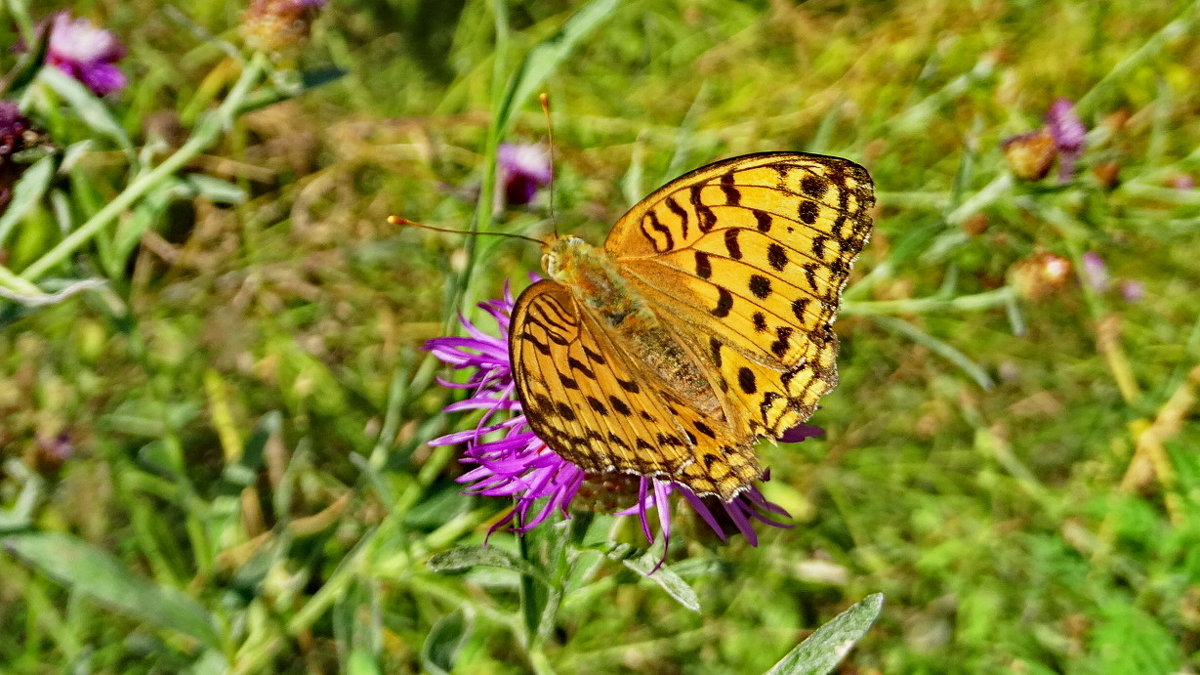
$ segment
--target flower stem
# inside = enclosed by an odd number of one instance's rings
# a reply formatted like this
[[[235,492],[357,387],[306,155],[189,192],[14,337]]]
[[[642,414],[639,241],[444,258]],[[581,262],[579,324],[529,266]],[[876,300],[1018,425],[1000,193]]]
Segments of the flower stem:
[[[214,144],[223,130],[231,126],[248,93],[261,80],[267,64],[266,57],[256,53],[247,64],[228,96],[215,112],[203,117],[188,140],[173,154],[152,170],[135,179],[120,194],[43,256],[28,266],[19,276],[26,281],[34,281],[55,267],[89,241],[123,212],[168,177],[172,175],[209,147]]]
[[[949,298],[933,297],[880,301],[847,302],[840,313],[845,316],[905,314],[918,314],[945,311],[971,311],[1009,305],[1015,298],[1015,291],[1010,287],[1006,286],[1001,288],[976,294]]]

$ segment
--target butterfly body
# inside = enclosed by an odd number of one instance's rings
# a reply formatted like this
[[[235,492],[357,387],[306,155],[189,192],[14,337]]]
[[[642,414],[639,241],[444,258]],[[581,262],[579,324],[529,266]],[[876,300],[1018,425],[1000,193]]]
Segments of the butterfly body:
[[[513,313],[509,344],[517,392],[531,427],[554,452],[590,473],[661,477],[686,486],[699,495],[731,500],[763,474],[752,444],[760,437],[776,438],[811,415],[819,398],[835,386],[837,341],[831,326],[851,264],[869,235],[873,189],[866,170],[844,159],[799,153],[768,153],[725,160],[691,172],[651,194],[620,219],[601,249],[572,236],[547,241],[543,263],[548,276],[522,292]]]
[[[578,237],[554,238],[548,243],[543,265],[548,277],[568,288],[580,308],[613,332],[636,360],[647,367],[665,383],[691,400],[703,400],[706,412],[719,411],[716,397],[701,367],[684,346],[663,326],[663,318],[656,315],[648,302],[639,295],[634,285],[621,274],[619,264],[603,249],[594,247]],[[597,354],[590,354],[589,359],[597,359]]]

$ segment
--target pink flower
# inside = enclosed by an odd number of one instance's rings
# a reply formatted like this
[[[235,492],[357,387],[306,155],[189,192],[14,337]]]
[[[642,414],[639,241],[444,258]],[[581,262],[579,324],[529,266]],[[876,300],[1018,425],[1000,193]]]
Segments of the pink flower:
[[[455,369],[470,369],[471,377],[464,385],[441,381],[445,386],[471,390],[469,397],[445,407],[447,412],[481,409],[485,413],[475,428],[453,433],[431,441],[431,445],[467,444],[463,461],[475,467],[459,478],[470,493],[512,498],[517,504],[491,531],[515,522],[514,531],[525,532],[544,522],[555,510],[567,517],[569,507],[584,508],[607,502],[633,501],[629,506],[605,509],[616,515],[637,515],[648,543],[654,541],[652,519],[667,540],[671,532],[670,497],[678,494],[723,541],[727,535],[718,518],[728,521],[755,546],[757,542],[754,521],[777,527],[789,527],[771,516],[788,517],[786,511],[767,500],[755,486],[728,502],[699,497],[687,487],[666,479],[607,474],[591,475],[557,455],[530,429],[516,396],[507,341],[514,299],[507,287],[503,298],[479,303],[499,327],[499,335],[492,335],[461,318],[469,337],[446,337],[430,340],[425,348]],[[824,433],[817,427],[803,425],[785,434],[785,442],[794,442]]]
[[[125,48],[112,33],[96,26],[86,18],[72,19],[67,11],[56,14],[52,21],[46,62],[81,82],[98,96],[103,96],[123,89],[127,83],[126,76],[113,64],[125,56]]]
[[[552,170],[549,153],[543,146],[534,144],[512,144],[504,143],[498,148],[499,182],[503,187],[504,203],[508,205],[524,205],[532,202],[539,189],[549,184],[552,176]]]
[[[1110,280],[1107,267],[1100,255],[1092,250],[1083,254],[1081,261],[1082,265],[1083,275],[1087,284],[1097,292],[1103,292],[1107,290],[1110,284]]]
[[[1074,110],[1074,105],[1069,99],[1059,98],[1051,106],[1045,117],[1046,126],[1054,140],[1059,156],[1059,174],[1060,182],[1068,182],[1074,175],[1076,162],[1082,155],[1086,132],[1086,128]]]
[[[1142,282],[1137,280],[1125,280],[1120,285],[1121,295],[1126,302],[1133,303],[1138,303],[1144,298],[1145,292],[1144,286]]]

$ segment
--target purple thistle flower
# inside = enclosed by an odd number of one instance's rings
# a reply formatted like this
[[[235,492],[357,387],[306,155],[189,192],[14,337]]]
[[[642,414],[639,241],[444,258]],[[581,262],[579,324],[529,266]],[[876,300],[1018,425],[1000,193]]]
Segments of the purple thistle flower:
[[[1083,275],[1086,282],[1091,288],[1098,292],[1105,292],[1109,287],[1110,283],[1110,279],[1106,265],[1100,255],[1092,250],[1083,254],[1081,259]]]
[[[1133,303],[1138,303],[1145,297],[1145,289],[1143,283],[1137,280],[1125,280],[1120,285],[1120,291],[1123,298],[1126,302]]]
[[[526,532],[540,524],[556,511],[568,517],[568,507],[587,508],[587,503],[616,503],[629,498],[633,504],[619,510],[607,509],[615,515],[637,516],[648,543],[655,540],[653,520],[669,544],[671,528],[670,496],[677,493],[723,541],[728,536],[720,521],[730,523],[753,545],[757,545],[755,521],[776,527],[791,527],[774,518],[788,518],[787,511],[769,501],[753,486],[729,502],[699,497],[687,487],[663,478],[613,474],[589,474],[556,454],[530,429],[516,395],[507,343],[514,297],[506,286],[503,298],[478,304],[497,322],[500,335],[490,335],[460,316],[468,337],[443,337],[428,341],[425,348],[454,369],[471,369],[471,377],[463,384],[439,380],[445,386],[470,390],[470,397],[445,407],[447,412],[481,409],[485,413],[475,428],[432,439],[430,445],[467,444],[463,462],[476,466],[458,479],[469,493],[513,498],[516,506],[489,530],[489,534],[515,521],[513,531]],[[817,427],[801,425],[785,434],[785,441],[794,442],[824,433]]]
[[[30,122],[21,112],[17,104],[6,100],[0,100],[0,213],[11,199],[13,187],[25,169],[25,165],[14,161],[13,156],[29,147],[31,140],[36,143],[37,135]]]
[[[1076,162],[1082,155],[1085,140],[1086,128],[1074,110],[1074,105],[1069,99],[1059,98],[1051,106],[1045,117],[1046,126],[1054,140],[1059,156],[1059,178],[1062,183],[1068,182],[1074,175]]]
[[[52,21],[46,62],[81,82],[99,97],[124,89],[127,83],[126,76],[113,64],[125,56],[125,48],[111,32],[98,27],[86,18],[72,19],[67,11],[56,14]]]
[[[6,163],[12,155],[24,148],[25,140],[25,134],[31,127],[30,122],[21,112],[17,104],[6,100],[0,100],[0,165]]]
[[[523,205],[531,203],[539,189],[549,184],[552,177],[552,170],[549,153],[543,146],[535,144],[515,144],[503,143],[498,149],[498,162],[500,173],[500,182],[503,186],[504,203],[508,205]]]

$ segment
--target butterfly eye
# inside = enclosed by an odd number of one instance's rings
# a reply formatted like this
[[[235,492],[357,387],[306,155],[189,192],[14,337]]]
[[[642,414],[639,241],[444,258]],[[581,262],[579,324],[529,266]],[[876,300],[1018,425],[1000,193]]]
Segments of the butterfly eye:
[[[542,266],[544,270],[549,278],[557,278],[559,270],[558,255],[552,252],[548,252],[542,255]]]

